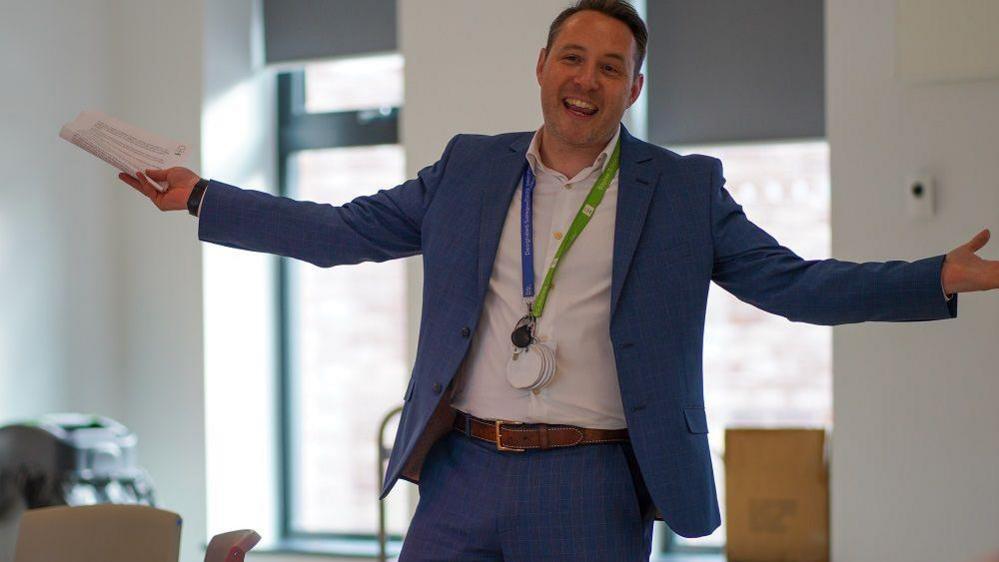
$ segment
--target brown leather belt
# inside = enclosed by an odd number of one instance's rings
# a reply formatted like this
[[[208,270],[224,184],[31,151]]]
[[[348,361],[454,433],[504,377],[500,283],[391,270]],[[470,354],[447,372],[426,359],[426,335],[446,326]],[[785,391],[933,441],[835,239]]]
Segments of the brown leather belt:
[[[457,410],[452,428],[471,437],[495,444],[500,451],[523,452],[527,450],[544,450],[590,444],[628,441],[628,429],[612,430],[583,428],[574,426],[536,423],[530,424],[512,421],[480,419]]]

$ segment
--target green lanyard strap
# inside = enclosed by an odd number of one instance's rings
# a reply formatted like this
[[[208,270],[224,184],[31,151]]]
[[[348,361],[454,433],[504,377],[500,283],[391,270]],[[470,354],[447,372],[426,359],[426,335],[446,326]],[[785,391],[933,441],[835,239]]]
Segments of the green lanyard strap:
[[[620,138],[617,143],[604,170],[591,189],[562,240],[550,264],[537,297],[531,307],[531,315],[535,318],[541,318],[555,273],[563,257],[587,225],[596,209],[600,204],[608,187],[619,169],[620,161]]]

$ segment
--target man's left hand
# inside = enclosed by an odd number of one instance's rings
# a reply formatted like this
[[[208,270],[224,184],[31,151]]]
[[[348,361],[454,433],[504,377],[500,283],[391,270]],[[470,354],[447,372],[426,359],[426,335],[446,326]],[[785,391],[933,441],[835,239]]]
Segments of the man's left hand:
[[[945,293],[949,295],[956,293],[987,290],[999,288],[999,261],[984,260],[974,253],[986,245],[990,237],[989,229],[985,229],[978,233],[967,243],[956,248],[948,253],[942,269],[942,282]]]

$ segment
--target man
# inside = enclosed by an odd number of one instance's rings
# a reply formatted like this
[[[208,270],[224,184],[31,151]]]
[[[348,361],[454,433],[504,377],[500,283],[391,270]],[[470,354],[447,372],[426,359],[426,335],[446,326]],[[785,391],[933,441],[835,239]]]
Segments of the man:
[[[804,261],[750,222],[725,190],[719,161],[703,156],[682,156],[631,138],[619,121],[638,96],[645,78],[639,73],[647,39],[645,25],[626,1],[583,0],[556,17],[536,65],[545,124],[536,132],[489,136],[458,135],[448,144],[440,160],[400,186],[337,207],[288,200],[204,180],[183,167],[147,173],[170,187],[161,194],[144,178],[120,177],[165,210],[186,208],[200,217],[199,238],[223,245],[290,256],[325,266],[422,254],[425,266],[424,302],[417,356],[383,490],[386,495],[400,476],[420,484],[420,502],[404,543],[401,560],[647,560],[657,511],[676,533],[689,537],[707,535],[720,524],[706,433],[701,366],[704,313],[710,280],[751,304],[797,321],[831,324],[871,320],[912,321],[956,317],[957,293],[999,287],[999,263],[983,261],[973,254],[987,242],[988,230],[946,255],[916,261],[857,264],[834,260]]]

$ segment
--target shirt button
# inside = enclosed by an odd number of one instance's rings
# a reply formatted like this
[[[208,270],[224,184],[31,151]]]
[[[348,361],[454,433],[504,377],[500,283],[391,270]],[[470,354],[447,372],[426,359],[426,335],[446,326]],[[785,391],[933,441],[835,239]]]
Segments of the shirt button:
[[[533,389],[532,392],[535,395],[539,395],[540,393],[540,389]]]
[[[440,393],[442,389],[442,385],[439,383],[434,383],[432,389],[435,394],[440,394]]]
[[[462,328],[461,332],[461,336],[464,338],[468,338],[470,335],[470,328],[466,326]]]
[[[563,187],[567,190],[571,190],[573,188],[573,184],[572,183],[568,183]]]
[[[561,240],[563,236],[564,235],[560,232],[557,232],[553,233],[553,235],[556,240]]]

